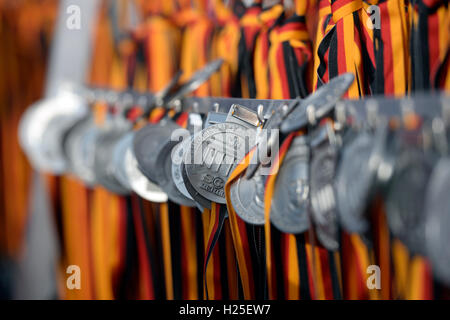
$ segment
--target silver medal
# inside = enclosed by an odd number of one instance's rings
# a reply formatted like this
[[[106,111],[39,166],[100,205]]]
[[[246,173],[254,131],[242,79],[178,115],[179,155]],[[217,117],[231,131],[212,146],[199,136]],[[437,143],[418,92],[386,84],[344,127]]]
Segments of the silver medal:
[[[173,150],[172,155],[172,178],[178,190],[186,197],[195,201],[196,205],[202,213],[205,208],[211,208],[211,202],[200,195],[196,192],[190,183],[185,172],[183,161],[187,153],[191,148],[191,144],[193,143],[194,137],[198,132],[195,133],[195,130],[201,126],[202,120],[195,114],[190,115],[194,121],[190,121],[193,129],[194,129],[194,134],[188,138],[177,144]],[[222,123],[226,121],[227,114],[226,114],[213,111],[208,113],[205,123],[205,128],[218,123]],[[195,200],[190,192],[196,195]],[[187,186],[187,185],[189,186],[189,191]]]
[[[89,187],[91,187],[97,184],[94,165],[95,161],[95,150],[97,146],[96,141],[102,129],[96,125],[92,117],[89,117],[79,122],[76,126],[74,126],[71,130],[66,138],[65,147],[65,151],[68,158],[68,170],[80,179],[83,183]]]
[[[280,168],[276,180],[271,209],[271,221],[273,225],[283,232],[294,234],[302,233],[308,230],[310,226],[309,213],[310,209],[309,194],[309,166],[310,152],[304,136],[296,136],[292,142]]]
[[[368,198],[373,182],[374,174],[370,171],[369,164],[374,141],[373,136],[366,131],[362,131],[348,146],[345,146],[340,160],[340,165],[336,176],[335,187],[336,199],[339,213],[340,221],[344,229],[352,233],[363,233],[368,231],[369,223],[365,216],[365,211],[368,204]]]
[[[156,160],[162,167],[160,170],[156,171],[156,180],[158,184],[166,193],[171,201],[177,204],[184,206],[193,207],[195,206],[195,202],[189,197],[184,196],[178,189],[177,186],[172,178],[172,151],[178,142],[169,140],[159,148],[158,152],[157,150],[158,155]]]
[[[424,253],[424,222],[425,218],[424,211],[424,199],[432,169],[432,165],[427,161],[426,157],[420,149],[412,147],[404,149],[396,158],[393,175],[389,184],[387,192],[386,207],[388,224],[394,236],[395,236],[408,246],[411,252],[420,253]]]
[[[226,204],[224,186],[229,176],[237,164],[241,160],[254,144],[255,136],[255,131],[237,123],[221,123],[205,129],[195,137],[190,149],[187,153],[184,159],[184,164],[187,176],[193,188],[202,196],[207,199],[216,203]]]
[[[132,144],[130,144],[125,152],[125,170],[132,189],[134,192],[144,199],[152,202],[159,203],[163,203],[168,201],[168,197],[158,186],[153,183],[139,170],[137,161],[135,156],[133,150]],[[133,135],[135,134],[133,131]]]
[[[242,174],[230,187],[230,200],[237,215],[244,221],[253,225],[264,225],[265,221],[264,205],[265,185],[265,176],[261,175],[259,169],[252,178],[248,179]]]
[[[449,234],[450,226],[450,199],[449,195],[450,185],[450,159],[446,157],[439,160],[433,171],[430,181],[426,196],[425,210],[426,216],[425,226],[426,234],[426,252],[431,261],[434,274],[438,279],[448,285],[450,285],[450,268],[449,270],[450,260]]]
[[[34,167],[40,170],[57,174],[61,174],[65,172],[67,168],[66,158],[62,146],[65,133],[79,120],[87,114],[88,110],[86,101],[80,96],[69,90],[61,89],[56,96],[36,103],[30,107],[24,115],[19,126],[19,140],[21,145]]]
[[[327,144],[315,149],[311,164],[311,178],[310,182],[311,190],[311,208],[312,216],[316,229],[317,236],[322,245],[329,250],[337,250],[339,247],[338,236],[337,213],[333,183],[335,175],[337,158],[337,148],[329,144]]]
[[[165,119],[156,124],[148,124],[136,132],[133,141],[133,151],[138,162],[139,168],[145,176],[153,182],[157,184],[157,171],[161,170],[161,164],[157,162],[158,151],[162,144],[171,138],[171,133],[179,127],[171,119]]]
[[[115,126],[102,131],[96,142],[97,146],[95,152],[95,158],[94,165],[97,183],[98,183],[110,191],[120,195],[125,195],[129,193],[129,189],[120,184],[120,183],[115,177],[114,173],[116,169],[113,160],[113,155],[115,147],[118,141],[128,132],[129,128],[124,127],[122,128]]]
[[[185,155],[187,150],[190,146],[190,142],[192,141],[192,137],[179,143],[174,147],[172,155],[172,178],[178,190],[186,197],[193,200],[191,196],[186,188],[182,175],[182,161]]]
[[[122,186],[128,190],[132,190],[131,185],[126,172],[125,164],[125,160],[126,152],[131,146],[134,133],[132,132],[128,132],[117,142],[114,148],[112,158],[114,171],[113,172],[115,178]]]

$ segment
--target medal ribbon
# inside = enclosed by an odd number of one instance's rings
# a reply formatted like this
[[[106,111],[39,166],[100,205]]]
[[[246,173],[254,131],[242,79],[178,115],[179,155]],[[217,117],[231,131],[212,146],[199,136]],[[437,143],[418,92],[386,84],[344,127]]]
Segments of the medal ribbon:
[[[411,50],[412,68],[413,90],[419,91],[442,88],[441,89],[449,88],[446,79],[448,77],[449,55],[449,39],[448,34],[450,23],[450,17],[447,0],[412,0],[411,30]]]
[[[254,71],[256,90],[256,98],[261,99],[268,99],[270,96],[269,69],[269,63],[270,33],[274,30],[284,17],[284,10],[283,5],[279,4],[261,12],[259,16],[262,26],[261,30],[256,39],[254,53]]]
[[[318,77],[318,86],[326,82],[330,79],[340,74],[350,72],[354,74],[356,80],[350,88],[346,96],[350,98],[356,98],[371,93],[370,85],[373,81],[372,79],[374,71],[373,38],[373,32],[365,23],[369,18],[365,9],[368,5],[361,0],[331,0],[331,12],[334,25],[326,34],[318,47],[318,55],[320,62],[317,69]]]
[[[376,69],[373,90],[373,94],[380,94],[400,96],[404,96],[410,88],[410,72],[409,67],[410,55],[408,45],[409,35],[407,7],[408,1],[400,0],[402,1],[378,1],[377,5],[379,10],[380,16],[374,18],[379,19],[378,23],[382,24],[382,28],[373,28],[373,44],[375,55]]]
[[[238,79],[237,77],[238,85],[238,91],[235,95],[247,98],[256,98],[256,88],[254,70],[254,53],[256,38],[257,37],[261,27],[261,21],[258,19],[261,12],[261,0],[258,0],[253,2],[252,6],[247,9],[240,20],[240,38],[238,46]]]
[[[230,188],[233,183],[245,170],[247,168],[254,153],[255,149],[248,153],[231,174],[225,186],[225,192],[229,217],[231,232],[233,239],[236,257],[238,265],[240,278],[243,291],[244,299],[249,300],[254,300],[256,296],[255,293],[255,282],[253,270],[254,269],[248,237],[245,222],[238,217],[232,205],[230,195]]]

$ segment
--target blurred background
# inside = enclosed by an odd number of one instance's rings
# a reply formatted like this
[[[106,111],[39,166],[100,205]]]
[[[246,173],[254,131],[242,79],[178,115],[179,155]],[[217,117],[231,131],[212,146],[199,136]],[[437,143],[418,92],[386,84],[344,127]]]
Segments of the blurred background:
[[[0,1],[0,62],[1,66],[0,103],[0,153],[1,157],[0,184],[0,280],[0,294],[2,298],[12,298],[16,295],[24,297],[55,297],[54,284],[53,280],[52,290],[48,290],[39,295],[36,290],[26,293],[26,277],[35,277],[31,274],[27,275],[18,275],[20,262],[25,260],[26,242],[26,236],[29,231],[29,223],[32,210],[30,206],[33,172],[18,144],[18,126],[21,115],[27,106],[41,98],[44,93],[47,65],[55,24],[57,20],[59,1],[11,1]],[[51,280],[50,275],[48,270],[47,275],[44,279]],[[40,270],[39,266],[40,262],[35,269]],[[14,288],[15,283],[18,287]]]
[[[337,5],[331,7],[333,1],[323,0],[285,1],[284,5],[261,14],[260,1],[182,0],[78,0],[0,0],[0,299],[132,299],[175,298],[202,299],[202,277],[198,283],[197,269],[183,292],[172,278],[172,274],[185,272],[185,266],[172,270],[177,263],[173,255],[164,253],[166,240],[164,233],[168,222],[164,220],[164,210],[182,212],[193,219],[188,223],[196,224],[194,214],[186,209],[169,205],[158,206],[150,202],[120,197],[100,187],[87,188],[76,177],[69,175],[58,176],[33,170],[18,142],[19,122],[25,109],[42,98],[52,96],[60,84],[66,81],[119,90],[130,88],[143,92],[159,92],[179,69],[183,69],[182,81],[186,79],[211,59],[222,58],[226,61],[218,73],[194,92],[195,96],[212,96],[283,99],[306,96],[317,88],[319,82],[348,71],[361,75],[345,97],[356,99],[375,94],[402,97],[416,91],[447,91],[450,86],[448,47],[449,12],[447,0],[439,2],[436,15],[430,18],[430,29],[425,42],[408,22],[423,16],[422,6],[413,6],[416,1],[364,1],[366,5],[379,2],[383,19],[391,19],[391,24],[383,24],[381,31],[373,31],[363,22],[370,18],[363,8],[356,10],[360,18],[358,24],[340,17],[334,29],[333,17],[339,16]],[[411,288],[394,290],[390,283],[393,262],[384,259],[384,270],[389,270],[381,293],[373,296],[359,284],[350,283],[358,289],[344,291],[344,298],[357,299],[382,298],[433,298],[431,267],[424,259],[407,259],[406,249],[398,247],[399,266],[411,263]],[[333,28],[337,38],[343,37],[344,20],[358,31],[357,46],[339,47],[339,55],[328,46],[319,51],[319,43],[330,43],[324,36]],[[68,265],[79,265],[82,271],[81,290],[70,290],[66,285]],[[276,23],[293,21],[299,25],[295,33],[289,33],[291,25],[282,37],[269,36]],[[422,60],[421,50],[428,50],[428,74],[410,61]],[[357,71],[347,70],[342,60],[332,60],[331,51],[341,58],[346,56],[350,66],[356,61]],[[278,76],[278,70],[293,70],[294,75],[286,82]],[[334,298],[325,285],[316,298],[327,299]],[[284,45],[291,51],[290,60],[278,57]],[[397,288],[404,288],[405,278],[395,278]],[[324,72],[319,77],[315,71],[322,63]],[[409,42],[413,38],[422,45],[413,47]],[[279,2],[263,1],[266,8]],[[140,229],[145,230],[145,239],[139,239]],[[255,44],[256,36],[262,34],[265,38]],[[227,262],[236,266],[234,254]],[[278,48],[269,54],[268,44]],[[240,297],[236,288],[229,296]],[[417,9],[422,15],[407,13]],[[231,236],[227,232],[227,244],[231,243]],[[389,43],[382,48],[374,44]],[[292,297],[297,300],[300,294],[295,293]],[[238,275],[230,273],[229,279]]]

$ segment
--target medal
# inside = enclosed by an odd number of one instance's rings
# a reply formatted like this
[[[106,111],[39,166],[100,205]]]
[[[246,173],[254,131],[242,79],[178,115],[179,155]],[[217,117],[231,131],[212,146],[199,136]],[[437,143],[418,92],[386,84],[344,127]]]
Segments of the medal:
[[[194,137],[193,142],[183,161],[186,178],[190,181],[190,186],[186,184],[187,189],[195,200],[198,194],[212,202],[226,204],[224,189],[225,183],[237,164],[254,145],[256,129],[260,123],[256,114],[252,111],[241,106],[233,105],[227,118],[227,122],[213,125],[205,129]]]
[[[112,158],[113,172],[114,176],[119,183],[130,192],[132,188],[126,172],[125,163],[126,152],[128,148],[130,148],[132,144],[133,132],[128,132],[122,136],[119,141],[115,144]]]
[[[160,169],[155,172],[155,178],[157,183],[161,188],[168,196],[171,201],[177,204],[185,206],[194,207],[195,205],[194,201],[189,197],[184,196],[178,189],[176,184],[172,178],[172,152],[173,148],[177,145],[176,141],[169,141],[161,145],[159,149],[154,151],[157,153],[156,162],[160,165]]]
[[[257,225],[264,225],[265,221],[264,210],[265,176],[262,175],[257,171],[253,178],[247,179],[243,174],[230,186],[230,196],[231,202],[236,213],[242,220],[250,224]]]
[[[432,173],[428,189],[426,194],[425,209],[426,220],[425,223],[425,234],[426,254],[430,259],[432,264],[434,275],[441,281],[450,286],[450,271],[448,267],[450,264],[449,236],[450,220],[450,199],[449,195],[450,185],[450,160],[447,156],[439,160]]]
[[[308,230],[310,226],[309,214],[310,208],[309,194],[310,190],[309,171],[310,152],[305,137],[300,135],[294,138],[284,159],[276,179],[270,217],[272,224],[281,231],[286,233],[297,234],[302,233]]]
[[[413,252],[420,253],[424,253],[424,226],[425,222],[424,207],[424,200],[429,180],[433,166],[432,159],[428,156],[424,152],[421,140],[422,132],[410,131],[403,130],[398,132],[393,144],[397,151],[394,161],[393,173],[386,190],[386,207],[388,224],[394,236],[401,240]]]
[[[95,151],[94,170],[96,177],[96,182],[112,192],[121,195],[125,195],[129,193],[129,189],[120,184],[120,183],[115,177],[114,173],[116,169],[113,159],[113,155],[115,147],[118,141],[128,132],[129,128],[128,126],[121,127],[113,126],[112,127],[102,131],[96,141],[97,146]]]
[[[329,250],[335,250],[339,249],[336,201],[335,201],[333,185],[335,175],[338,152],[336,147],[330,144],[325,144],[314,150],[311,165],[311,200],[312,216],[316,229],[317,236],[322,245]]]
[[[136,132],[136,133],[133,139],[133,150],[140,169],[145,176],[154,183],[157,183],[157,171],[161,170],[160,165],[157,160],[157,153],[161,145],[169,139],[173,131],[179,128],[171,119],[166,119],[156,124],[148,124]]]
[[[61,174],[65,172],[67,168],[66,158],[63,149],[63,141],[65,134],[72,126],[86,115],[88,111],[86,100],[69,90],[62,90],[54,97],[37,102],[28,109],[23,116],[19,125],[19,140],[22,147],[32,163],[37,169],[55,174]]]
[[[141,197],[149,201],[157,203],[163,203],[168,201],[168,197],[158,186],[153,183],[139,170],[137,161],[135,156],[133,152],[133,147],[131,143],[125,151],[125,170],[129,182],[133,191]],[[135,131],[131,134],[135,135]]]
[[[94,120],[90,117],[87,118],[79,122],[71,129],[66,138],[64,145],[66,155],[68,159],[68,170],[81,180],[86,185],[90,187],[94,186],[96,183],[96,178],[94,168],[96,140],[101,131],[99,127],[95,125]]]

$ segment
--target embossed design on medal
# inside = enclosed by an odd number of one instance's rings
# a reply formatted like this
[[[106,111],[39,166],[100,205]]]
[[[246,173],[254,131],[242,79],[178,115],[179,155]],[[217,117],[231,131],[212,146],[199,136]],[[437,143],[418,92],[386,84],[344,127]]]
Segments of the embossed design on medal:
[[[172,177],[179,191],[188,198],[194,200],[198,209],[203,212],[205,207],[211,209],[211,201],[203,197],[195,190],[190,182],[185,169],[184,160],[187,154],[191,149],[195,136],[202,133],[194,130],[194,134],[188,139],[186,139],[178,144],[174,149],[172,160]],[[206,120],[204,124],[205,128],[207,128],[218,123],[224,123],[228,114],[219,112],[219,105],[216,103],[214,111],[209,112]],[[200,123],[198,117],[193,118],[197,123],[197,128]]]
[[[246,144],[245,137],[252,138],[247,135],[247,129],[237,124],[219,124],[206,129],[198,136],[194,140],[193,146],[194,163],[189,165],[190,152],[186,153],[185,166],[189,178],[193,186],[201,195],[210,200],[217,203],[225,203],[224,187],[228,177],[231,173],[238,161],[238,149],[244,147],[244,149]],[[250,138],[247,144],[250,145]],[[239,152],[242,156],[243,151]]]
[[[310,226],[309,214],[310,208],[309,194],[310,190],[309,181],[309,166],[310,152],[304,136],[298,136],[294,138],[282,164],[276,179],[270,218],[273,225],[281,231],[286,233],[297,234],[302,233],[308,230]]]
[[[227,118],[227,122],[211,126],[202,130],[199,134],[195,136],[192,144],[184,159],[184,166],[187,177],[195,191],[205,198],[213,202],[224,204],[226,203],[224,188],[227,179],[238,163],[249,151],[255,144],[255,139],[256,129],[260,124],[256,114],[242,106],[233,105]]]
[[[329,250],[337,250],[339,247],[338,237],[337,214],[336,202],[334,193],[333,184],[335,175],[337,158],[337,151],[336,147],[330,144],[325,144],[313,151],[313,156],[311,164],[311,208],[312,216],[316,229],[317,236],[322,245]]]

